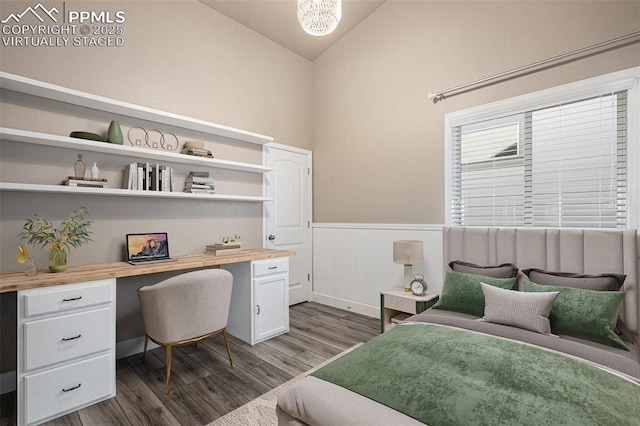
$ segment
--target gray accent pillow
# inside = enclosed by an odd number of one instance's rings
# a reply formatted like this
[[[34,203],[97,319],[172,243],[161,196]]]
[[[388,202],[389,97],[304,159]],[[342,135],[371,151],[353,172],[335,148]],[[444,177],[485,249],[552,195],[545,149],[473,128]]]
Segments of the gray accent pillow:
[[[488,285],[481,281],[481,286],[485,299],[485,307],[483,319],[489,322],[516,327],[540,333],[547,334],[551,334],[551,329],[549,317],[554,301],[560,292],[555,291],[539,293],[526,293],[512,290],[508,290]]]
[[[569,287],[599,291],[619,291],[627,275],[608,273],[589,275],[591,274],[582,274],[563,272],[555,272],[547,271],[535,268],[523,269],[523,273],[528,276],[529,280],[537,284]]]
[[[512,278],[517,277],[518,269],[516,265],[510,263],[506,263],[495,266],[482,266],[460,260],[450,261],[449,266],[453,271],[458,272],[479,275],[497,278]]]

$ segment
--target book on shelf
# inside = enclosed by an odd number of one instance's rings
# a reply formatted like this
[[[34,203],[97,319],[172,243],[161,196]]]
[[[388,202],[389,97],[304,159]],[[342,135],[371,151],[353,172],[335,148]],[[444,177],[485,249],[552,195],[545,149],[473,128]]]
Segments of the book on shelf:
[[[107,183],[107,178],[98,178],[88,177],[84,176],[84,177],[69,176],[64,179],[65,181],[70,180],[78,180],[96,182],[102,182]]]
[[[63,185],[74,187],[102,188],[108,188],[108,183],[107,179],[79,178],[72,177],[68,177],[63,181]]]
[[[198,186],[186,185],[183,189],[184,192],[198,192],[215,193],[215,189],[214,187],[209,185],[203,186]]]
[[[150,163],[146,162],[143,168],[144,180],[143,190],[150,190],[152,185],[151,175],[152,167]]]
[[[188,176],[185,180],[185,184],[191,184],[189,183],[198,184],[211,184],[215,183],[213,178],[209,178],[195,177]]]
[[[151,166],[151,182],[150,180],[151,185],[150,190],[157,191],[164,191],[167,189],[163,189],[167,186],[164,180],[168,179],[166,171],[169,169],[171,169],[166,166],[158,164]]]
[[[190,171],[188,175],[185,180],[185,185],[183,191],[189,193],[206,193],[211,194],[215,193],[214,179],[209,176],[209,172]]]
[[[99,183],[95,183],[95,182],[90,183],[84,182],[86,183],[78,182],[71,182],[66,184],[66,186],[72,187],[76,187],[97,188],[108,188],[108,184]]]
[[[174,177],[172,168],[164,165],[156,164],[151,164],[144,162],[130,163],[124,168],[122,189],[158,191],[172,191],[174,187],[173,182]]]
[[[211,194],[215,194],[215,192],[213,189],[195,188],[186,188],[182,191],[188,193],[194,193]]]
[[[197,171],[190,171],[188,175],[185,180],[189,182],[206,183],[211,183],[215,180],[210,176],[209,172]]]
[[[182,154],[201,157],[206,158],[214,158],[214,157],[210,150],[191,147],[187,147],[189,148],[184,148],[179,152]]]
[[[208,189],[213,190],[215,189],[214,185],[210,184],[189,183],[188,183],[185,184],[185,189],[197,188],[198,189]]]
[[[134,182],[134,177],[138,178],[137,177],[137,168],[135,175],[133,171],[134,167],[133,164],[129,164],[124,168],[123,177],[122,189],[132,189],[137,186],[137,182]]]

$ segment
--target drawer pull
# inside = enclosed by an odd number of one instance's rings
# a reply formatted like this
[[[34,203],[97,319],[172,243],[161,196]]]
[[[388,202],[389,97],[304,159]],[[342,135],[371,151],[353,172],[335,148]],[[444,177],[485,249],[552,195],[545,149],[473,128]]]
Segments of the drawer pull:
[[[62,392],[69,392],[73,390],[77,389],[81,387],[81,383],[79,383],[79,384],[73,387],[65,389],[63,387]]]
[[[79,339],[81,336],[81,334],[78,335],[73,337],[66,338],[62,338],[62,341],[69,341]]]
[[[268,267],[269,270],[272,270],[277,269],[277,266],[271,266],[273,267]]]
[[[61,301],[65,302],[76,301],[82,299],[82,296],[78,296],[80,297],[68,298],[66,298]]]

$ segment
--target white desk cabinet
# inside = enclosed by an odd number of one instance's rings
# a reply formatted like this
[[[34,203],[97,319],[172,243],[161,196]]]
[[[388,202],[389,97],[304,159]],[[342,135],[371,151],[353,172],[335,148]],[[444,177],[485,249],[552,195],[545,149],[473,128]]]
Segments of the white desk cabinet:
[[[41,423],[95,403],[115,396],[115,308],[116,280],[112,278],[88,282],[37,289],[18,291],[18,360],[17,365],[18,425]]]
[[[232,335],[252,345],[289,331],[289,257],[283,257],[226,265],[222,266],[234,275],[230,312],[227,331]]]

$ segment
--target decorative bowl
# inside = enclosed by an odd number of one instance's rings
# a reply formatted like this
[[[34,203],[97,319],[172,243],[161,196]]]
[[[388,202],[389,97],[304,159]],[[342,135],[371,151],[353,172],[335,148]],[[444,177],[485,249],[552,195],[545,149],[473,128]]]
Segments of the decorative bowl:
[[[72,131],[69,136],[73,138],[77,138],[90,140],[97,141],[103,141],[103,137],[99,135],[94,133],[81,131]]]

